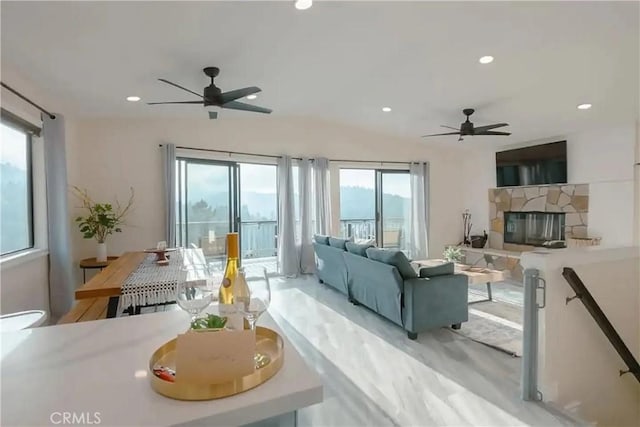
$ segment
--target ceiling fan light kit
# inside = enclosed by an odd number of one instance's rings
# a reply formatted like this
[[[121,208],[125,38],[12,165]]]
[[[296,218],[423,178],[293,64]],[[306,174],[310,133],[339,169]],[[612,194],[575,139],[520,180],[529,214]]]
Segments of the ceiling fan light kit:
[[[462,141],[464,136],[481,136],[485,135],[498,136],[508,136],[512,134],[508,132],[495,131],[492,129],[508,126],[508,123],[500,123],[476,127],[474,125],[468,118],[476,111],[470,107],[463,110],[463,114],[466,116],[466,120],[460,125],[459,131],[436,134],[423,135],[423,137],[441,136],[450,135],[459,135],[458,141]],[[452,129],[457,129],[449,126],[443,125],[441,126]]]
[[[207,67],[202,70],[211,80],[210,86],[205,87],[202,95],[198,93],[165,79],[157,79],[160,81],[202,98],[196,101],[182,101],[156,102],[148,103],[148,105],[177,104],[199,104],[206,107],[211,106],[215,106],[226,109],[230,109],[268,114],[273,111],[270,109],[240,102],[236,100],[246,97],[261,91],[261,89],[255,86],[224,92],[214,84],[214,80],[218,75],[220,71],[218,67]],[[217,119],[217,112],[209,112],[209,119]]]

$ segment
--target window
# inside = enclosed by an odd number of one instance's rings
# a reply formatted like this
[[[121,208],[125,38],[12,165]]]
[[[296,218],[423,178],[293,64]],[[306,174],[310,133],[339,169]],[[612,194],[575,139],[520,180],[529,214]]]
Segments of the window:
[[[362,169],[340,169],[340,216],[341,234],[345,237],[353,237],[356,241],[371,240],[376,242],[379,247],[407,249],[410,212],[410,188],[409,175],[407,171]]]
[[[33,200],[31,166],[31,136],[30,132],[18,124],[5,119],[4,115],[1,123],[0,156],[0,198],[1,202],[0,213],[0,254],[4,255],[34,247],[33,228]]]
[[[341,234],[345,237],[353,237],[356,241],[365,240],[376,239],[376,177],[375,170],[367,169],[340,169],[340,228]]]

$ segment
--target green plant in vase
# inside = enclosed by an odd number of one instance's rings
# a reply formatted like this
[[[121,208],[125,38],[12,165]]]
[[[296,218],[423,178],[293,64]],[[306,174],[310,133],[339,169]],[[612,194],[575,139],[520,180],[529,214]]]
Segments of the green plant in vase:
[[[134,196],[133,188],[131,188],[131,194],[127,204],[123,207],[116,199],[115,205],[108,203],[96,203],[88,194],[88,190],[73,186],[73,193],[82,203],[81,207],[87,211],[87,215],[75,217],[75,221],[78,225],[80,231],[85,239],[95,239],[98,243],[96,260],[99,262],[107,262],[107,257],[106,238],[115,232],[121,232],[124,221],[133,204]]]
[[[448,246],[443,253],[445,260],[452,262],[460,263],[464,257],[462,250],[460,248],[453,246]]]

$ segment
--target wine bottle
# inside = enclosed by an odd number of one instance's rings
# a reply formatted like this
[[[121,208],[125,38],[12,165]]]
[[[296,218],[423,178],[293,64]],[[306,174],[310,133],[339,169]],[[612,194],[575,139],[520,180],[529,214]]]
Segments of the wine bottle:
[[[227,260],[223,280],[219,292],[219,315],[227,318],[227,328],[235,330],[240,330],[244,329],[244,323],[242,314],[239,311],[234,299],[235,284],[238,274],[238,256],[239,252],[238,237],[238,233],[228,233],[226,241],[227,247]]]

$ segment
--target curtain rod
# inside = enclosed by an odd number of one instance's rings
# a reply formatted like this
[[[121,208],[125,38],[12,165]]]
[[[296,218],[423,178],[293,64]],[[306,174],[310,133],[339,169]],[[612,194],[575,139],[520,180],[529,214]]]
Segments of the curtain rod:
[[[274,158],[276,159],[282,157],[280,156],[270,155],[241,152],[221,150],[212,149],[196,148],[187,147],[181,146],[176,146],[177,149],[181,149],[199,151],[214,152],[219,153],[244,155],[257,157]],[[335,162],[362,163],[374,163],[401,164],[406,165],[411,162],[389,161],[356,160],[333,159],[329,159],[330,161]],[[297,160],[302,160],[302,158],[297,157],[293,157],[290,159]],[[163,144],[159,144],[159,148],[163,146]]]
[[[42,107],[32,101],[20,93],[3,82],[0,82],[0,85],[8,90],[37,109],[43,113],[47,115],[52,119],[55,119],[55,115],[54,115],[46,110]]]

